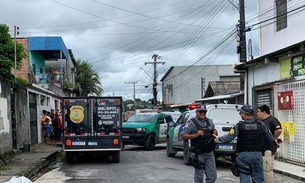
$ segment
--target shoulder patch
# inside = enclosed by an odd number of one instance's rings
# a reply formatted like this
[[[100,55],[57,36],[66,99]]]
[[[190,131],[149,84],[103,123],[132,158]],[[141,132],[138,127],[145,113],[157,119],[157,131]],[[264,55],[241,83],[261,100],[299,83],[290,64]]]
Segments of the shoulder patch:
[[[230,134],[234,134],[235,132],[234,127],[231,127],[229,134],[230,132]]]

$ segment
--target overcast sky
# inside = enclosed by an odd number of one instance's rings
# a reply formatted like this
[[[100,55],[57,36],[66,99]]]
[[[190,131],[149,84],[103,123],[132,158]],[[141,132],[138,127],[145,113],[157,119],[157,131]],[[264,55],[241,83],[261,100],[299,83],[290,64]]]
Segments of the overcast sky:
[[[153,65],[144,62],[153,62],[152,55],[156,54],[162,57],[157,60],[166,64],[157,64],[158,82],[171,66],[181,66],[215,64],[232,64],[238,62],[238,57],[236,53],[235,29],[239,19],[238,6],[238,0],[155,0],[5,0],[1,0],[0,22],[9,26],[12,37],[14,24],[19,27],[19,37],[40,36],[61,36],[67,48],[71,49],[76,59],[86,60],[93,65],[93,69],[98,72],[104,91],[103,96],[122,95],[124,99],[133,98],[133,85],[128,83],[135,82],[136,98],[143,100],[153,99],[152,90]],[[245,5],[247,27],[257,22],[256,0],[246,0]],[[247,33],[247,40],[252,39],[253,56],[258,53],[257,35],[254,31]],[[158,101],[161,97],[161,90],[159,86],[158,91]]]

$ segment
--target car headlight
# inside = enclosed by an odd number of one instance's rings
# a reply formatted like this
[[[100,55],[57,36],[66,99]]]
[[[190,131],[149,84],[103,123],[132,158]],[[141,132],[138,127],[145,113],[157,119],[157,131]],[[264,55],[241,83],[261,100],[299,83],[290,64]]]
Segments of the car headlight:
[[[137,128],[137,131],[140,132],[145,132],[147,130],[144,128]]]

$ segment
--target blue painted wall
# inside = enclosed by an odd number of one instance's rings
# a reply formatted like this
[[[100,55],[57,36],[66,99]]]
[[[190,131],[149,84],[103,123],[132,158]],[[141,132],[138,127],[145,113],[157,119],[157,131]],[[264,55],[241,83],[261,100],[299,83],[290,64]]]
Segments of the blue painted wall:
[[[29,51],[48,50],[61,50],[63,53],[64,57],[68,60],[69,60],[69,54],[68,50],[65,45],[61,37],[57,37],[53,36],[55,37],[28,37],[28,47]]]
[[[28,56],[29,54],[29,66],[30,66],[32,70],[33,68],[33,64],[37,65],[36,66],[36,69],[37,70],[33,71],[36,76],[37,74],[37,77],[40,73],[40,68],[44,69],[43,70],[43,73],[46,73],[45,68],[45,58],[41,56],[41,55],[34,51],[29,51]]]

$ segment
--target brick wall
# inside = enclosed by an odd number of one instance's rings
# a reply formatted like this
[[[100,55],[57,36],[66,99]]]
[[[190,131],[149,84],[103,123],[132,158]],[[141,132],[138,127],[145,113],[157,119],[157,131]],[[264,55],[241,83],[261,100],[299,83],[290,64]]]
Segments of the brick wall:
[[[28,72],[29,74],[28,52],[27,38],[16,38],[16,41],[21,44],[22,44],[24,48],[24,52],[26,53],[27,57],[23,59],[22,60],[22,66],[20,70],[17,70],[16,75],[17,73],[17,77],[20,77],[28,81],[29,81]],[[13,74],[15,74],[15,69],[13,68],[11,72]]]

